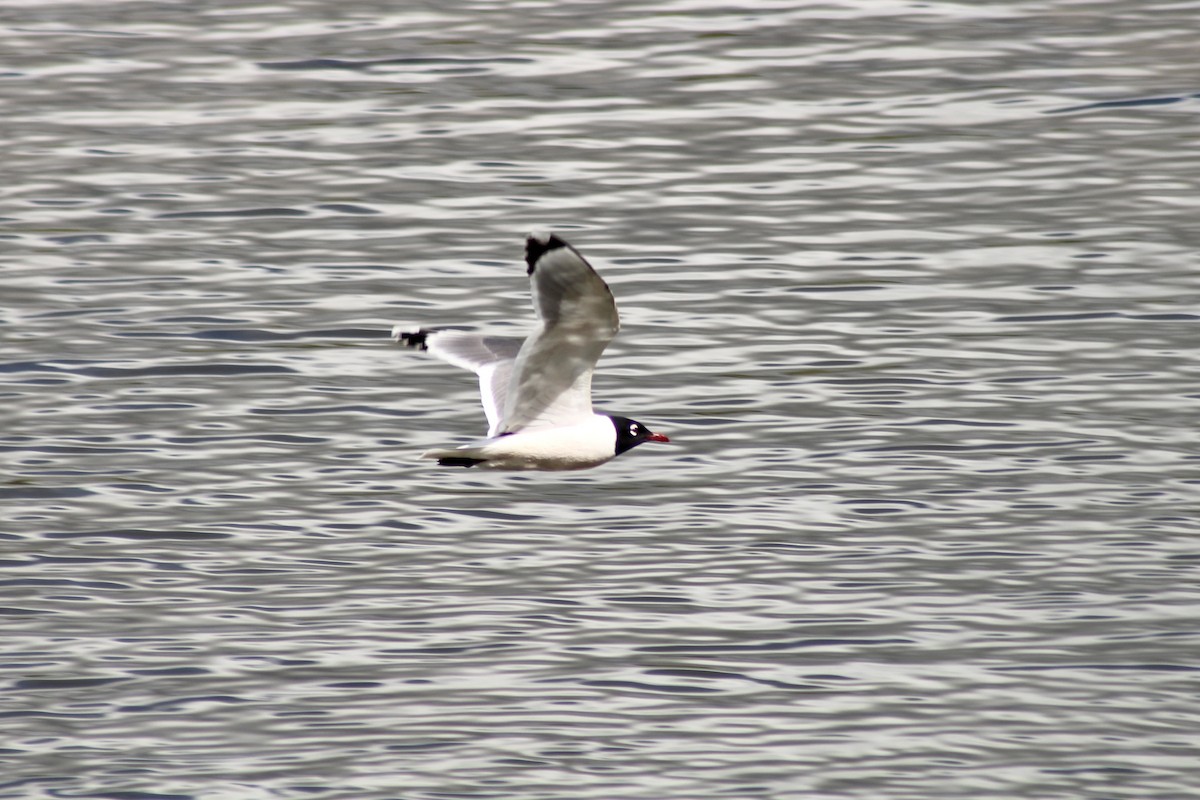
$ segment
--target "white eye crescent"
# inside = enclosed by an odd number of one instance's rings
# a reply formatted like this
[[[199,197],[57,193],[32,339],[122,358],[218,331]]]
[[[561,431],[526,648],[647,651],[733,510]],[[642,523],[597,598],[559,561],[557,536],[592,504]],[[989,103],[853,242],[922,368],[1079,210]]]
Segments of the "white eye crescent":
[[[639,432],[639,427],[636,423],[629,425],[629,430],[630,434],[636,436]]]

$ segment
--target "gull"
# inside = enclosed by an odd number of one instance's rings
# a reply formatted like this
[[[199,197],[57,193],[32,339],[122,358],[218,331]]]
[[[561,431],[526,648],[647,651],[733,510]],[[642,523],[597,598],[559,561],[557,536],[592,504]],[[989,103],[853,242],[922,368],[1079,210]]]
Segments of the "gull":
[[[580,253],[556,234],[532,234],[526,239],[525,258],[539,326],[526,338],[490,336],[461,331],[397,326],[392,331],[393,340],[478,374],[482,404],[489,424],[488,437],[456,447],[433,448],[420,457],[437,460],[439,465],[504,470],[579,470],[598,466],[646,442],[668,442],[669,438],[628,417],[594,412],[591,399],[591,381],[597,360],[619,329],[618,311],[611,290]]]

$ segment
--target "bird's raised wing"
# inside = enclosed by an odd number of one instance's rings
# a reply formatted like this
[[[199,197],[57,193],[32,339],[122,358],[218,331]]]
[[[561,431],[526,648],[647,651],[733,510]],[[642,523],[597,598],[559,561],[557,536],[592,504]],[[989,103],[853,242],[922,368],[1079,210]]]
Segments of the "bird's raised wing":
[[[591,381],[596,362],[619,328],[618,314],[613,296],[607,285],[575,249],[555,235],[531,235],[526,241],[526,260],[531,281],[533,303],[542,325],[523,342],[513,366],[499,433],[508,433],[527,428],[555,427],[592,416]]]

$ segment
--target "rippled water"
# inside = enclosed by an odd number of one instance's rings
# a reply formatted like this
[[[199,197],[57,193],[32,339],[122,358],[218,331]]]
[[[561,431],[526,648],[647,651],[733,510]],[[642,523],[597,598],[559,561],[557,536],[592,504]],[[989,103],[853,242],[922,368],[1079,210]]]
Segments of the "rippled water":
[[[1198,295],[1196,2],[860,3],[403,3],[284,0],[270,5],[15,1],[4,5],[2,296],[0,782],[0,798],[357,798],[635,798],[1180,798],[1200,793]],[[390,344],[391,322],[457,323],[513,334],[530,319],[520,248],[524,232],[554,227],[591,258],[616,291],[625,326],[596,376],[599,401],[672,436],[587,473],[514,475],[442,470],[414,458],[425,447],[477,437],[484,425],[471,376]]]

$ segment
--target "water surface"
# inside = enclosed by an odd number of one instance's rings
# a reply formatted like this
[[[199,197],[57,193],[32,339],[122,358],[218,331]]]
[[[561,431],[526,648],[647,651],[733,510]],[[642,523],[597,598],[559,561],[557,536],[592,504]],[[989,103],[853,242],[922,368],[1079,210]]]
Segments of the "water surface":
[[[1200,3],[772,3],[753,9],[705,2],[423,5],[289,0],[269,5],[17,2],[0,11],[5,42],[0,330],[0,605],[0,798],[694,799],[699,798],[1181,798],[1200,786],[1198,675],[1198,273],[1195,18]],[[530,320],[520,241],[532,227],[552,228],[587,254],[616,292],[624,326],[596,376],[597,402],[672,436],[588,473],[513,475],[441,470],[415,458],[423,448],[477,437],[485,427],[472,376],[389,343],[391,323],[462,324],[515,336]]]

